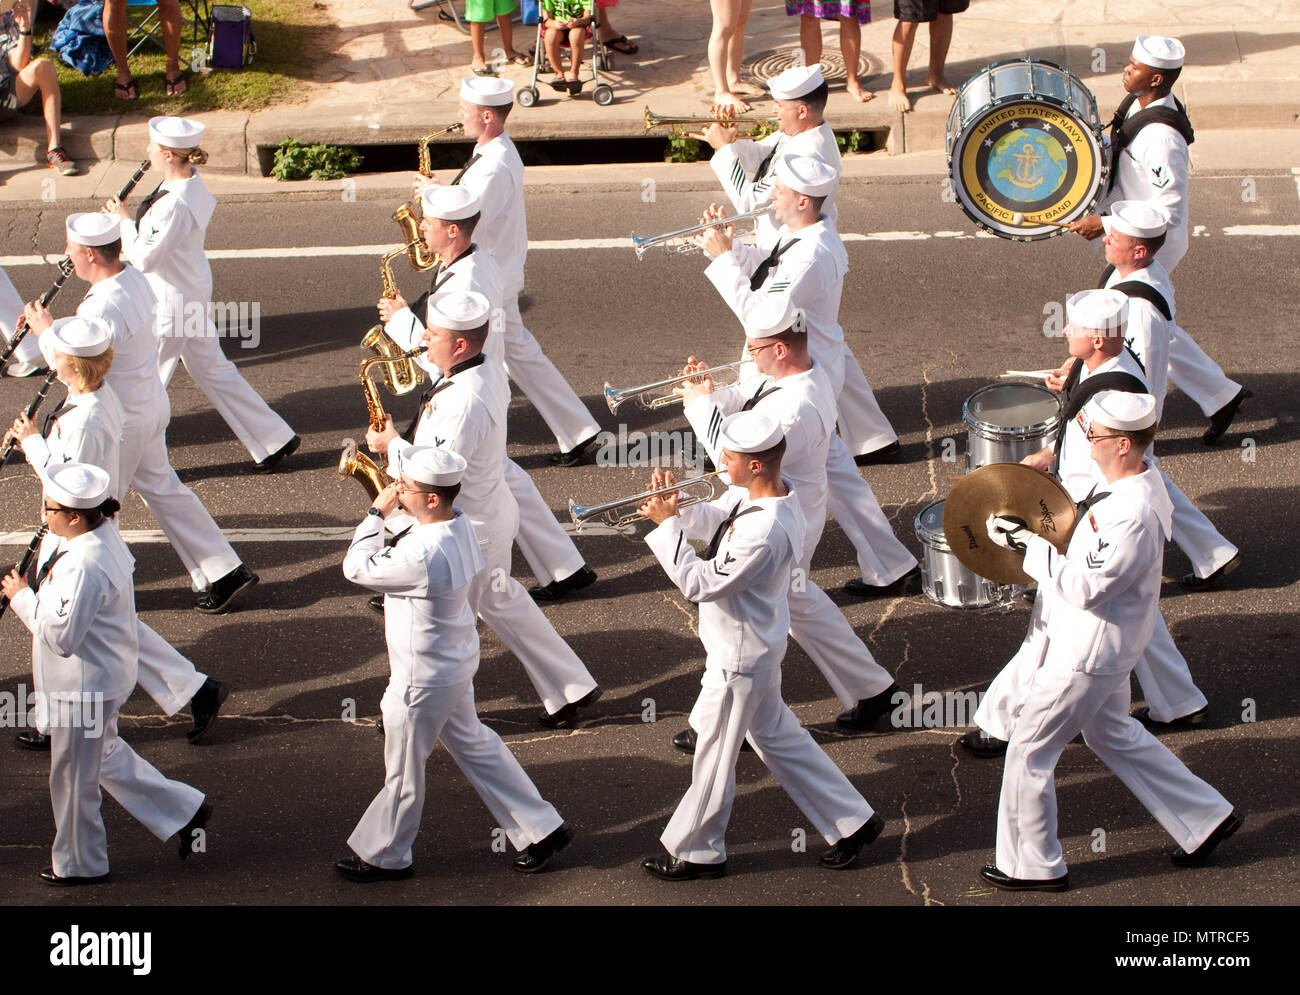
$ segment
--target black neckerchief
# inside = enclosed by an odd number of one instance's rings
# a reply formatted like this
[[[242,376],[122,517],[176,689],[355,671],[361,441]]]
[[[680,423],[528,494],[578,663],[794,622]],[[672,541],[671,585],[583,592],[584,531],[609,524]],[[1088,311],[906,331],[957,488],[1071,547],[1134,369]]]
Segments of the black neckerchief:
[[[1081,516],[1087,512],[1091,507],[1112,494],[1110,491],[1104,491],[1098,494],[1096,491],[1098,485],[1094,485],[1085,499],[1077,504],[1077,516]]]
[[[171,191],[163,191],[161,182],[138,206],[135,216],[135,222],[138,227],[144,216],[156,201],[160,199]]]
[[[458,185],[465,174],[477,161],[482,158],[482,154],[475,152],[471,157],[466,164],[456,175],[451,181],[449,185],[453,186]]]
[[[1116,181],[1121,156],[1142,128],[1151,123],[1166,124],[1179,132],[1189,146],[1194,142],[1194,134],[1184,106],[1175,96],[1175,108],[1147,106],[1128,118],[1128,112],[1137,98],[1134,94],[1128,94],[1120,104],[1110,124],[1111,140],[1110,169],[1107,186],[1108,193],[1112,190]]]
[[[68,400],[66,397],[55,409],[46,415],[40,435],[44,439],[48,439],[50,432],[58,418],[70,411],[74,406],[68,404]]]
[[[453,377],[459,373],[482,364],[486,361],[486,356],[481,352],[471,358],[450,368],[445,376],[440,376],[429,389],[422,393],[419,404],[413,417],[405,430],[401,433],[401,437],[408,442],[413,442],[415,430],[426,407],[435,395],[451,386]]]
[[[47,577],[55,564],[67,551],[65,547],[57,551],[37,569],[35,562],[30,566],[27,578],[29,584],[33,590],[37,590]]]
[[[767,387],[761,386],[754,396],[745,401],[741,409],[742,412],[751,410],[763,399],[772,393],[781,389],[779,385],[774,384]]]
[[[783,142],[784,138],[780,137],[774,144],[772,149],[760,164],[755,173],[752,183],[756,185],[762,180],[769,170],[773,162],[776,154]]]
[[[791,241],[782,246],[779,239],[768,257],[760,263],[752,275],[750,283],[750,290],[754,292],[758,291],[765,281],[771,269],[786,251],[800,240],[792,237]]]
[[[743,499],[736,501],[731,512],[718,527],[711,539],[702,558],[710,561],[717,556],[719,548],[727,531],[739,517],[751,512],[759,510],[756,506],[752,506],[742,511],[740,509]]]

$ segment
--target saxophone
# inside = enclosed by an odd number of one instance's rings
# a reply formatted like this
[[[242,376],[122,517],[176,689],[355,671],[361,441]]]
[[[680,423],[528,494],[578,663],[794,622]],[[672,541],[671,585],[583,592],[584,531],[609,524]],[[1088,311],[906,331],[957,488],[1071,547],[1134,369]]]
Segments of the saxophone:
[[[383,488],[391,484],[393,479],[376,463],[358,450],[355,440],[348,438],[343,441],[344,448],[338,466],[339,477],[355,477],[365,488],[372,502]],[[367,406],[371,428],[381,432],[385,426],[387,419],[378,390],[369,372],[373,366],[381,364],[412,364],[412,360],[423,353],[423,348],[393,356],[367,357],[360,362],[358,374]]]
[[[414,203],[410,202],[400,206],[392,216],[392,220],[397,222],[402,231],[410,265],[416,272],[427,272],[440,262],[437,254],[429,252],[418,231],[419,218]],[[446,134],[461,131],[463,126],[458,122],[421,138],[418,144],[418,170],[421,176],[432,177],[430,142]]]
[[[377,359],[386,362],[383,372],[386,387],[392,394],[399,396],[409,393],[424,381],[423,371],[410,358],[421,353],[423,348],[405,354],[386,332],[382,322],[372,326],[362,338],[361,347],[376,353]],[[411,250],[409,244],[385,255],[381,261],[380,270],[383,298],[397,298],[398,292],[390,267],[391,259]],[[365,371],[363,362],[362,379],[370,384],[367,394],[368,402],[371,390],[378,394]],[[383,411],[379,408],[378,428],[383,426]]]
[[[342,478],[353,476],[365,489],[372,503],[383,489],[393,482],[392,478],[371,459],[359,451],[355,440],[348,438],[343,441],[343,449],[338,466],[338,475]]]

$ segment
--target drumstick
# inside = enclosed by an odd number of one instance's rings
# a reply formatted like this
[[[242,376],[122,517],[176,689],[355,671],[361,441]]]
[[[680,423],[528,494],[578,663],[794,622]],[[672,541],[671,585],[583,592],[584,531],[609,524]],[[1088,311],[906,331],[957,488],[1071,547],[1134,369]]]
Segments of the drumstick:
[[[1009,370],[1004,373],[999,375],[999,379],[1012,379],[1023,378],[1039,380],[1043,379],[1055,373],[1056,369],[1047,369],[1043,370],[1033,370],[1029,371],[1015,370]]]
[[[1018,226],[1023,226],[1027,220],[1033,221],[1034,223],[1063,228],[1069,228],[1069,224],[1037,218],[1029,219],[1021,212],[1015,212],[1012,217],[1012,224]]]

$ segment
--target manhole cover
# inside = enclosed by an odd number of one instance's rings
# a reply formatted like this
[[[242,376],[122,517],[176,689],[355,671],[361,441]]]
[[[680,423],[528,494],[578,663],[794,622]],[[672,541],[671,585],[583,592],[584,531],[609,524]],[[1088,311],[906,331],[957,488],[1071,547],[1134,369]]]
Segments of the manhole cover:
[[[784,49],[760,53],[745,68],[759,83],[765,83],[773,77],[797,64],[799,49]],[[826,43],[820,62],[823,75],[831,86],[842,85],[846,82],[847,75],[842,55],[834,43]],[[878,65],[870,56],[864,55],[859,57],[858,77],[865,77],[883,71],[883,64]]]

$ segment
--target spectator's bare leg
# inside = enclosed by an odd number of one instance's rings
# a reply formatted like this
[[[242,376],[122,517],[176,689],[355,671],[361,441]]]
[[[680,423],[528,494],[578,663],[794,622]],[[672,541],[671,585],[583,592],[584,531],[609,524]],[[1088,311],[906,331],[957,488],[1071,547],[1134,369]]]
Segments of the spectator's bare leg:
[[[501,15],[496,18],[501,37],[506,59],[513,61],[521,56],[513,47],[513,31],[511,15]]]
[[[954,14],[939,14],[929,27],[930,49],[929,73],[927,84],[941,93],[954,94],[958,88],[949,83],[945,75],[945,62],[952,38]]]
[[[165,78],[175,80],[182,76],[179,61],[179,52],[182,29],[182,19],[180,0],[157,0],[158,11],[166,58]],[[182,81],[174,85],[172,95],[178,95],[188,90],[188,82]]]
[[[737,48],[743,48],[743,20],[737,23],[742,10],[748,12],[748,0],[710,0],[713,22],[708,45],[708,55],[715,88],[713,103],[720,106],[732,106],[738,114],[749,110],[748,106],[733,92],[729,81],[728,62],[734,36],[739,33],[741,37]]]
[[[560,43],[561,37],[561,29],[555,28],[548,28],[544,33],[544,43],[548,59],[552,69],[557,79],[563,78],[563,70],[562,51]]]
[[[808,66],[820,64],[822,52],[822,34],[820,21],[813,15],[805,14],[800,17],[800,44],[803,55],[803,64]]]
[[[47,133],[47,152],[60,145],[61,97],[55,65],[48,58],[38,58],[19,71],[14,80],[14,92],[18,105],[23,106],[39,92],[41,96],[43,114]]]
[[[586,42],[586,28],[571,28],[569,32],[570,52],[569,60],[570,68],[570,74],[568,78],[575,81],[579,79],[581,66]]]
[[[116,83],[119,88],[126,88],[131,82],[131,75],[129,70],[127,54],[126,11],[126,0],[106,0],[102,19],[107,43],[112,54],[116,69]],[[134,93],[127,99],[134,99]]]
[[[848,93],[858,101],[865,102],[874,99],[874,94],[863,89],[858,77],[858,68],[861,45],[861,25],[853,17],[841,17],[840,22],[840,45],[847,76],[846,85]]]
[[[470,22],[470,36],[473,51],[471,65],[471,70],[482,70],[487,68],[487,64],[484,49],[486,29],[486,22]]]
[[[600,23],[598,39],[601,43],[611,41],[619,37],[620,33],[614,29],[609,19],[609,13],[612,8],[601,8],[600,13]]]
[[[762,92],[744,85],[741,80],[740,71],[743,55],[745,36],[745,29],[752,7],[753,0],[739,0],[734,28],[729,39],[727,53],[727,77],[729,89],[734,93],[748,92],[758,94]]]
[[[892,110],[906,112],[911,110],[911,104],[906,93],[906,71],[918,26],[917,22],[899,21],[896,25],[892,40],[893,78],[888,100]]]

